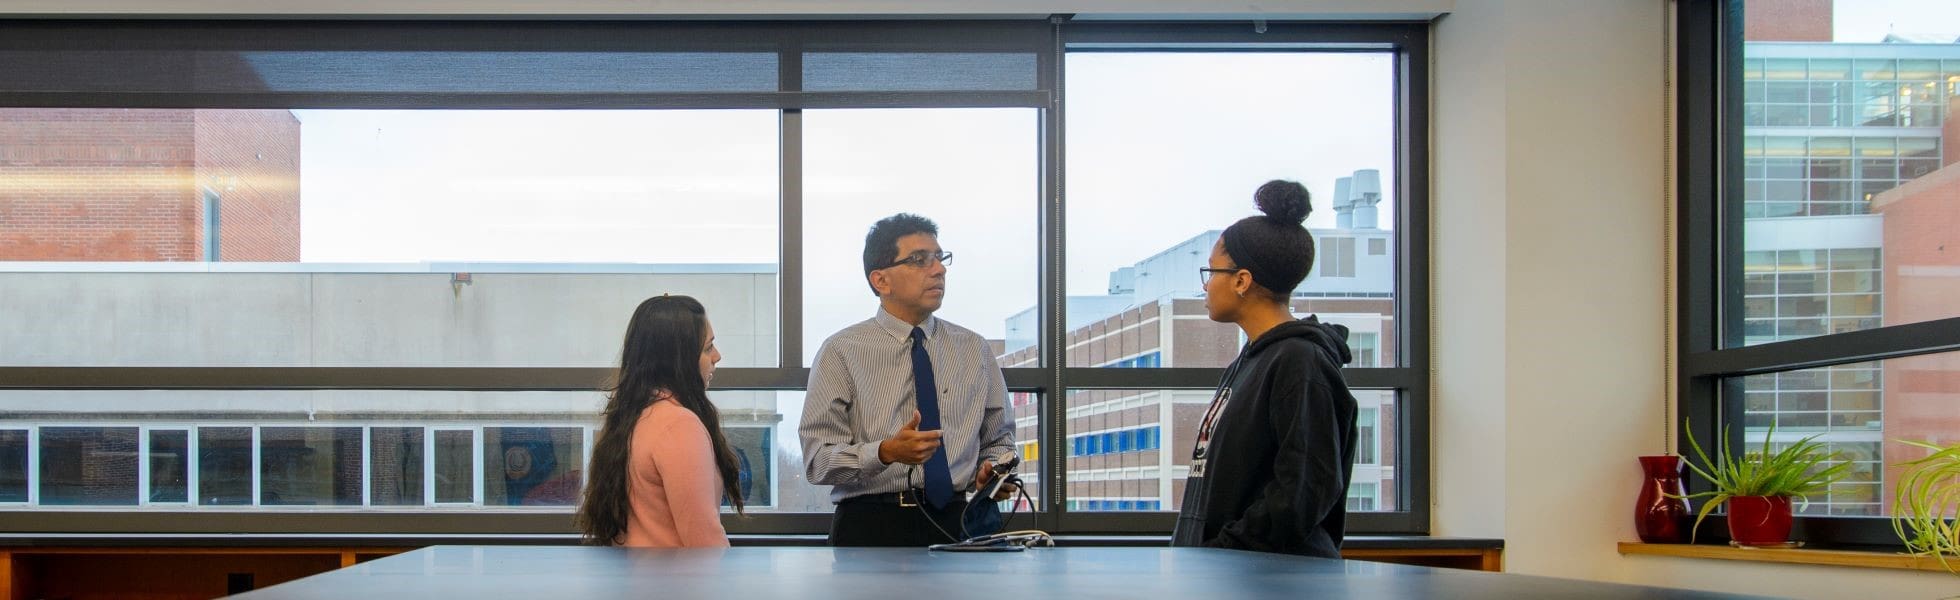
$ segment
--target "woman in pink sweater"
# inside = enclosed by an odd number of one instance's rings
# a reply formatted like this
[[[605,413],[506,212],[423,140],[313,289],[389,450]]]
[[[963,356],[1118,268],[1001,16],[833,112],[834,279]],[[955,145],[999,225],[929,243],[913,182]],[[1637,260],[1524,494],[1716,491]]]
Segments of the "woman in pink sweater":
[[[744,503],[739,491],[737,459],[723,435],[717,410],[705,394],[720,356],[702,304],[687,296],[663,295],[643,301],[634,313],[626,331],[619,370],[615,376],[592,457],[589,480],[576,519],[588,544],[658,547],[725,547],[729,545],[720,520],[720,507],[725,496],[740,513]]]

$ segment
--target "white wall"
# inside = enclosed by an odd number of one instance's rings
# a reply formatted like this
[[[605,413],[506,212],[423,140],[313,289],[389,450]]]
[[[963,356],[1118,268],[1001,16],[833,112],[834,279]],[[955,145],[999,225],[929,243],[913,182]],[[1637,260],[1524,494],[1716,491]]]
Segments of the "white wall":
[[[1433,534],[1450,536],[1502,538],[1506,530],[1504,441],[1507,436],[1505,417],[1506,295],[1506,199],[1505,154],[1497,150],[1506,147],[1504,29],[1505,5],[1485,1],[1443,18],[1434,30],[1433,92],[1439,99],[1432,103],[1432,279],[1434,301],[1436,390],[1432,397]]]
[[[1436,532],[1446,535],[1491,535],[1507,539],[1506,565],[1514,572],[1614,580],[1619,559],[1613,543],[1632,537],[1629,513],[1638,472],[1633,457],[1661,450],[1662,244],[1661,143],[1662,3],[1465,0],[1436,27],[1436,282],[1438,359]]]
[[[1508,570],[1519,573],[1814,598],[1938,598],[1960,593],[1960,578],[1934,573],[1620,556],[1615,543],[1633,540],[1631,509],[1640,474],[1634,456],[1662,451],[1664,231],[1662,107],[1666,5],[1662,1],[1460,0],[1435,29],[1434,139],[1437,348],[1435,531],[1439,534],[1503,537]]]

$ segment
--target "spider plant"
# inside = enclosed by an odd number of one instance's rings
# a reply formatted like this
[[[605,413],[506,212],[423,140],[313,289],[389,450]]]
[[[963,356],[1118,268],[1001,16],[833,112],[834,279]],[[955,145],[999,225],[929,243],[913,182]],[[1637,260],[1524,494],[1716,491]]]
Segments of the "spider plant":
[[[1746,496],[1787,496],[1797,498],[1806,506],[1809,494],[1824,491],[1850,474],[1851,463],[1838,451],[1825,452],[1825,446],[1815,441],[1818,435],[1812,435],[1772,453],[1771,439],[1776,427],[1772,424],[1765,433],[1761,451],[1742,453],[1739,460],[1733,458],[1727,429],[1722,430],[1718,448],[1719,461],[1711,460],[1693,436],[1690,421],[1688,442],[1701,464],[1684,460],[1694,473],[1713,484],[1714,490],[1682,496],[1688,498],[1711,498],[1703,503],[1692,528],[1691,543],[1695,540],[1701,523],[1715,508],[1732,498]]]
[[[1949,555],[1960,555],[1960,528],[1950,516],[1960,509],[1960,444],[1943,447],[1931,443],[1900,440],[1904,444],[1932,450],[1932,455],[1898,464],[1906,468],[1896,489],[1893,524],[1896,533],[1905,544],[1909,553],[1915,556],[1934,556],[1948,572],[1960,573],[1955,562],[1949,562]]]

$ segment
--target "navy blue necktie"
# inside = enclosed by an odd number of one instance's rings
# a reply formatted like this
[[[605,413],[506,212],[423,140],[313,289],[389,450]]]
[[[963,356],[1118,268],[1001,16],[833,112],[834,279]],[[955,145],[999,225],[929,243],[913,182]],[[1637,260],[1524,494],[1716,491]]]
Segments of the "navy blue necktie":
[[[926,339],[921,328],[916,327],[911,330],[912,345],[911,349],[917,408],[921,416],[919,430],[926,431],[942,429],[935,381],[930,359],[925,348]],[[926,499],[935,508],[943,508],[952,498],[953,486],[942,433],[941,445],[924,464],[924,484]]]

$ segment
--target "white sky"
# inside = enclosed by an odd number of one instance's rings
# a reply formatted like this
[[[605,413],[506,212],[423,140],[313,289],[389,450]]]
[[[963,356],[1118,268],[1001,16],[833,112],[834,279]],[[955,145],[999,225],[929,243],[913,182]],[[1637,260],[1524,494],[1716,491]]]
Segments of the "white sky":
[[[777,251],[777,112],[767,111],[301,111],[303,262],[483,261],[621,263],[774,263]],[[1387,54],[1074,54],[1069,57],[1068,189],[1070,293],[1103,294],[1111,270],[1137,262],[1190,237],[1255,213],[1250,193],[1269,178],[1300,179],[1314,195],[1310,227],[1331,227],[1333,181],[1357,169],[1380,168],[1385,188],[1393,181],[1392,72]],[[1039,112],[1031,109],[805,111],[806,350],[834,330],[872,315],[876,300],[863,285],[859,254],[869,224],[896,211],[916,212],[939,222],[942,246],[955,253],[944,317],[996,338],[1003,335],[1005,318],[1036,303]],[[1381,204],[1381,223],[1392,224],[1393,190]]]
[[[1393,228],[1393,64],[1386,54],[1139,54],[1081,53],[1069,55],[1067,162],[1069,221],[1067,256],[1070,294],[1105,294],[1110,270],[1133,264],[1208,229],[1218,229],[1257,212],[1251,194],[1271,178],[1302,181],[1313,198],[1309,227],[1334,227],[1332,199],[1336,179],[1360,169],[1380,169],[1385,198],[1378,207],[1383,228]]]
[[[1960,37],[1960,0],[1836,0],[1834,4],[1833,25],[1833,41],[1844,43],[1878,43],[1889,33],[1910,34],[1939,34],[1949,41]]]
[[[772,111],[410,111],[294,110],[301,120],[302,261],[313,262],[517,261],[522,262],[774,262],[776,253],[777,115]]]

